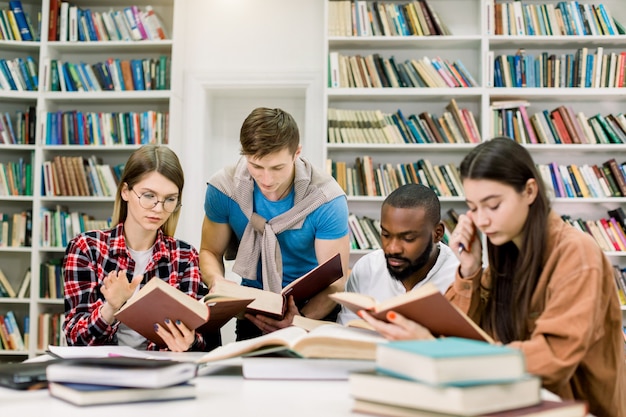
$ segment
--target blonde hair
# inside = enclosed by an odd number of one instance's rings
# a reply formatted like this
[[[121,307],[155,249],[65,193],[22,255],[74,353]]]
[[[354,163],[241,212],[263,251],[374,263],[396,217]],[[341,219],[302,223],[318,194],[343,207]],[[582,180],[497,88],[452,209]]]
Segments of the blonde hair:
[[[126,220],[128,213],[128,204],[121,196],[124,185],[131,189],[147,174],[156,171],[171,181],[178,187],[179,197],[179,201],[182,201],[182,197],[184,182],[184,173],[177,155],[170,149],[164,146],[152,145],[145,145],[133,152],[127,161],[120,181],[117,188],[112,218],[112,224],[116,225]],[[173,236],[175,232],[180,214],[180,209],[172,212],[167,220],[160,228],[165,235]]]

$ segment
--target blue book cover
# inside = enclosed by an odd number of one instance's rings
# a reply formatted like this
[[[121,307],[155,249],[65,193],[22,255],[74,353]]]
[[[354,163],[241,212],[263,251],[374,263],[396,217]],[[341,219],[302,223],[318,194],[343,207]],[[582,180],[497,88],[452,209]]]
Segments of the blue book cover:
[[[410,128],[409,124],[407,120],[400,109],[398,109],[396,114],[398,115],[400,121],[405,127],[406,132],[411,136],[407,138],[409,142],[410,143],[417,143],[418,141],[417,137],[415,136]]]
[[[546,122],[552,133],[553,137],[554,137],[557,144],[561,143],[560,137],[558,134],[550,116],[548,110],[543,110],[542,113]]]
[[[136,90],[145,90],[145,83],[143,69],[143,64],[142,60],[135,59],[130,61],[133,76],[134,88]]]
[[[21,58],[17,58],[17,65],[20,71],[20,73],[23,79],[27,90],[30,91],[34,91],[35,89],[32,78],[30,77],[28,69],[26,65],[26,62]]]
[[[417,143],[426,143],[426,141],[423,137],[421,132],[419,126],[415,124],[415,122],[410,118],[409,118],[406,123],[410,130],[412,134],[416,139]]]
[[[596,56],[592,54],[588,54],[587,56],[586,63],[586,68],[585,83],[584,87],[588,88],[592,87],[593,77],[593,68],[595,57]]]
[[[93,15],[90,9],[86,9],[83,11],[83,15],[85,19],[87,28],[88,30],[90,40],[96,41],[101,39],[98,38],[93,19]]]
[[[16,82],[11,75],[8,65],[5,59],[0,59],[0,71],[2,71],[10,86],[11,91],[12,90],[17,90]]]
[[[9,2],[9,6],[12,11],[22,39],[24,41],[33,41],[33,37],[31,33],[24,13],[22,4],[20,0],[13,0]]]
[[[613,28],[612,22],[608,15],[608,14],[603,4],[599,3],[598,7],[600,11],[601,17],[605,22],[609,33],[607,34],[611,35],[615,35],[616,34]]]
[[[494,87],[504,87],[502,73],[501,65],[499,57],[497,57],[499,58],[494,60]]]

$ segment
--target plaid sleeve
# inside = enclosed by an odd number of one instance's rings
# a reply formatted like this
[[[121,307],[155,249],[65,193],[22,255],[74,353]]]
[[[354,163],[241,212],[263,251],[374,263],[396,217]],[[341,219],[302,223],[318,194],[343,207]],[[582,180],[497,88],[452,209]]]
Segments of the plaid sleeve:
[[[81,346],[111,344],[118,324],[110,325],[100,316],[100,308],[104,302],[104,298],[100,291],[101,274],[98,268],[98,259],[93,259],[94,255],[107,250],[106,243],[96,240],[90,243],[84,235],[79,235],[70,242],[66,250],[63,269],[64,279],[65,309],[65,317],[63,328],[68,345],[77,345]]]

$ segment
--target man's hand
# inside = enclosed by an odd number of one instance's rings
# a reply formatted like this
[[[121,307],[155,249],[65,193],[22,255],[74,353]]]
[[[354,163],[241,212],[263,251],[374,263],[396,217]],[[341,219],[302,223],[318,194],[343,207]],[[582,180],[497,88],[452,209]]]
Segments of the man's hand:
[[[289,296],[286,314],[282,320],[276,320],[261,314],[253,315],[249,314],[245,314],[245,317],[254,324],[265,334],[275,331],[282,328],[291,326],[295,315],[300,315],[292,296]]]
[[[373,327],[377,331],[388,340],[400,340],[423,339],[435,339],[429,330],[413,321],[408,319],[403,316],[392,311],[387,313],[387,322],[376,319],[364,310],[359,310],[358,315]]]
[[[342,291],[345,285],[343,279],[340,279],[313,297],[302,307],[301,314],[308,318],[320,320],[327,316],[335,307],[337,303],[327,296],[336,292]]]

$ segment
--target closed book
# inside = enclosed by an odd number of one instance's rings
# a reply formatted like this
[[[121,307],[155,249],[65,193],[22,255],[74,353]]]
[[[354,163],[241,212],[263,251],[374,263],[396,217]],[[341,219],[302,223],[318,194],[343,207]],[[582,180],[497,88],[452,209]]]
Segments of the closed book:
[[[83,406],[103,404],[128,403],[150,401],[163,401],[183,399],[191,399],[196,398],[196,386],[189,383],[161,388],[132,388],[89,384],[65,383],[60,383],[50,382],[48,386],[49,392],[51,396],[65,401],[78,406]]]
[[[483,383],[509,381],[521,378],[525,375],[525,364],[523,355],[520,350],[500,345],[496,345],[485,342],[455,337],[447,337],[430,340],[418,340],[392,341],[378,347],[376,361],[377,371],[384,373],[410,379],[434,385],[453,383]]]
[[[585,417],[587,414],[587,406],[585,402],[569,400],[561,401],[542,400],[539,404],[479,415],[475,417]],[[358,399],[356,399],[352,409],[354,412],[378,416],[391,417],[454,417],[458,414],[439,413],[430,411],[398,406]]]
[[[373,372],[355,372],[349,376],[349,389],[352,396],[357,399],[405,407],[452,414],[456,416],[469,416],[505,410],[538,404],[541,400],[540,396],[541,382],[539,377],[528,375],[515,381],[485,384],[449,385],[431,385]]]
[[[34,39],[27,22],[26,16],[23,9],[22,2],[19,0],[9,0],[9,6],[12,12],[20,34],[22,41],[33,41]]]
[[[387,312],[392,311],[399,313],[425,327],[436,336],[454,336],[491,342],[492,340],[480,327],[455,306],[446,299],[433,284],[428,283],[422,287],[379,303],[373,298],[363,294],[346,292],[340,292],[329,295],[330,298],[356,313],[360,310],[366,310],[376,318],[387,322]]]
[[[260,380],[347,380],[351,372],[374,370],[374,361],[363,359],[337,359],[315,358],[295,358],[275,356],[253,356],[242,358],[242,374],[245,379]]]
[[[75,358],[53,363],[46,368],[47,381],[58,382],[96,384],[138,388],[160,388],[178,384],[188,381],[196,376],[197,366],[194,362],[170,361],[155,359],[117,356],[113,357],[87,358]]]
[[[209,294],[205,299],[197,300],[160,279],[153,278],[128,300],[126,304],[119,310],[115,314],[116,319],[125,324],[145,337],[161,346],[166,345],[154,329],[155,322],[165,327],[165,320],[179,320],[192,330],[204,325],[210,329],[215,329],[220,327],[231,318],[242,312],[252,299],[238,299],[234,297],[217,297],[213,294]]]

